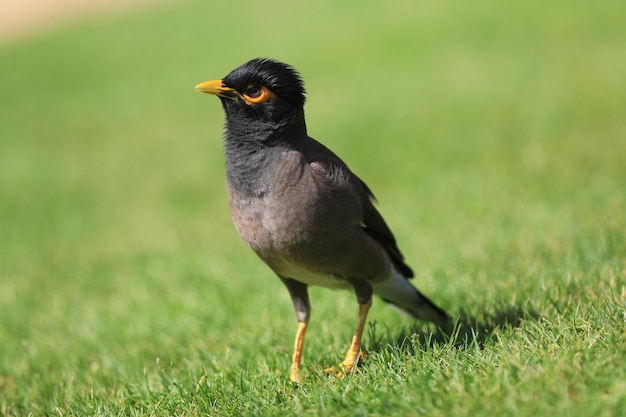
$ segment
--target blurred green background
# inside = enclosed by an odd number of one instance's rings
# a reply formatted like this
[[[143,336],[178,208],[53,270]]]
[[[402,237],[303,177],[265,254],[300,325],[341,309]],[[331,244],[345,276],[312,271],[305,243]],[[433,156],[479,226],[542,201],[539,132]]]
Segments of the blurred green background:
[[[555,383],[549,377],[532,380],[512,398],[513,410],[497,399],[486,404],[467,390],[457,396],[425,389],[421,400],[426,413],[460,415],[476,410],[569,413],[586,406],[611,413],[625,409],[623,316],[626,248],[626,24],[626,3],[609,1],[370,2],[278,2],[182,2],[115,17],[93,18],[0,47],[0,412],[81,414],[146,412],[169,404],[170,414],[266,414],[295,409],[315,413],[325,392],[339,388],[325,383],[308,394],[291,394],[261,407],[257,389],[286,375],[296,321],[287,293],[271,272],[241,243],[231,223],[224,188],[221,107],[218,100],[194,92],[196,83],[221,77],[248,59],[266,55],[294,65],[301,73],[308,89],[306,111],[309,134],[335,150],[371,187],[411,266],[416,270],[416,285],[450,311],[495,330],[513,320],[554,323],[554,328],[540,330],[556,338],[581,309],[596,319],[611,362],[595,364],[614,373],[583,379],[575,395],[537,402]],[[313,314],[305,361],[312,371],[336,362],[349,341],[357,310],[353,295],[316,289],[312,292]],[[378,302],[372,314],[371,337],[387,344],[404,333],[407,322]],[[197,380],[220,382],[222,395],[213,391],[192,401]],[[362,405],[382,394],[363,377]],[[577,340],[563,346],[569,367]],[[405,382],[389,381],[413,390],[418,382],[405,376]],[[248,403],[248,408],[227,408],[228,401]],[[465,383],[488,388],[477,375]],[[541,358],[545,346],[536,345],[532,357]],[[234,383],[224,376],[225,368],[234,374]],[[507,358],[491,366],[507,366]]]

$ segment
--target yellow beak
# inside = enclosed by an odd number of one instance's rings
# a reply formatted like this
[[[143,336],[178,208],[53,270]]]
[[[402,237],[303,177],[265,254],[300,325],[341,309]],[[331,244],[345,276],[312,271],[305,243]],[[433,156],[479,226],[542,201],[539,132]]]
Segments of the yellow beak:
[[[236,100],[239,95],[235,89],[225,86],[222,80],[215,80],[211,81],[207,81],[199,84],[194,88],[199,92],[206,93],[233,100]]]

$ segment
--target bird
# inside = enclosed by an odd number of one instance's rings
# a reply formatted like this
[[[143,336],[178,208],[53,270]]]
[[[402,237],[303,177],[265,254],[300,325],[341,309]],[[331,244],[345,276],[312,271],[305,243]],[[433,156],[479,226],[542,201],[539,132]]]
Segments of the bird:
[[[291,382],[302,383],[301,368],[305,336],[311,312],[308,286],[317,286],[354,291],[358,304],[358,318],[352,341],[340,366],[342,375],[356,371],[356,365],[360,357],[362,336],[374,294],[413,317],[444,327],[450,322],[449,315],[409,282],[415,274],[406,263],[393,234],[374,204],[376,200],[370,188],[331,150],[308,135],[304,112],[305,94],[304,82],[299,72],[288,64],[269,58],[255,58],[234,69],[223,78],[198,84],[195,90],[216,96],[220,99],[225,114],[224,145],[227,193],[233,222],[241,238],[280,279],[290,295],[298,322],[289,376]]]

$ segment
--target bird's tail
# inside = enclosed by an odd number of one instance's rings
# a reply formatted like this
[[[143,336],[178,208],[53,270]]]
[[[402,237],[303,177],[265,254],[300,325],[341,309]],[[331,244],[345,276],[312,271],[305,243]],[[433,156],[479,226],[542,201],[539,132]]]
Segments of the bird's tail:
[[[416,318],[432,322],[443,328],[450,324],[450,319],[446,312],[425,296],[417,289],[399,272],[392,268],[392,276],[385,281],[373,284],[374,293],[379,296],[385,301],[395,306],[404,312]]]

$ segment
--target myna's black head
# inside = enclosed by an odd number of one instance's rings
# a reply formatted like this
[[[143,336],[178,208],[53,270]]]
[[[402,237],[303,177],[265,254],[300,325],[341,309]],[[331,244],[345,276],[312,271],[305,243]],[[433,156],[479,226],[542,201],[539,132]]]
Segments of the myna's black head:
[[[248,104],[254,104],[272,102],[274,98],[288,102],[294,106],[303,106],[305,99],[303,82],[298,72],[292,66],[270,59],[258,58],[245,63],[228,74],[223,81],[226,86],[233,88],[242,94],[244,101]]]
[[[268,130],[285,128],[289,125],[300,124],[304,127],[303,107],[305,100],[305,92],[302,80],[296,70],[289,65],[270,59],[258,58],[250,61],[233,70],[221,80],[210,81],[199,84],[196,89],[201,92],[212,94],[220,97],[226,114],[226,127],[228,136],[246,131],[257,135]]]

